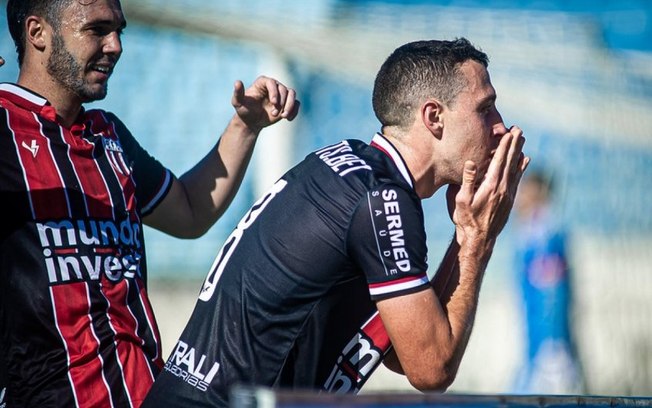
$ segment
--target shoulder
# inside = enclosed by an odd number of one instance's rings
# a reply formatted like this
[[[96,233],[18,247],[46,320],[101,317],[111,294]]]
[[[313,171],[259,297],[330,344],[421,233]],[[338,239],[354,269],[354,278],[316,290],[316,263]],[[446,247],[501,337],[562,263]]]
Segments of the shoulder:
[[[10,102],[7,98],[3,97],[2,93],[0,93],[0,109],[4,109],[8,110],[15,106],[14,104]]]
[[[390,226],[399,224],[403,225],[408,224],[414,229],[418,229],[419,226],[423,224],[423,211],[420,200],[413,191],[405,189],[402,185],[391,182],[376,185],[368,191],[365,206],[365,212],[369,211],[370,217],[374,220],[374,224]]]
[[[355,234],[367,234],[370,225],[372,229],[385,231],[395,229],[401,229],[405,226],[409,226],[408,233],[422,233],[424,218],[421,202],[413,191],[407,190],[401,185],[391,182],[376,184],[368,190],[358,205],[355,214],[351,232]],[[353,230],[362,227],[362,232]]]
[[[364,160],[364,147],[368,146],[362,141],[349,139],[332,144],[319,149],[313,152],[314,155],[329,167],[335,173],[342,177],[357,171],[368,171],[372,170],[371,166]]]

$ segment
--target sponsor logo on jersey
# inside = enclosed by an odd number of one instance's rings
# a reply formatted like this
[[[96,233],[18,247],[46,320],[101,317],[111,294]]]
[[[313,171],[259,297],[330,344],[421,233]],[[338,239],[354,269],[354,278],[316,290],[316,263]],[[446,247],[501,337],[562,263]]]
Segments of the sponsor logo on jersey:
[[[315,152],[315,154],[335,172],[342,177],[352,172],[360,170],[371,170],[371,168],[363,159],[352,153],[352,149],[347,141],[342,141],[342,142],[329,146]]]
[[[386,270],[387,275],[396,275],[399,271],[404,272],[408,272],[411,268],[411,264],[408,252],[405,243],[403,225],[397,191],[392,188],[388,188],[381,191],[373,191],[371,194],[372,198],[380,197],[383,201],[371,199],[370,201],[374,219],[374,225],[381,255],[385,258],[393,261]]]
[[[141,273],[139,269],[142,247],[140,240],[140,225],[125,218],[120,224],[110,220],[65,220],[36,223],[39,239],[42,247],[49,279],[51,284],[73,281],[99,280],[102,273],[112,281],[118,281],[124,278],[133,278]],[[79,245],[93,247],[93,253],[79,254]]]
[[[381,362],[383,357],[389,350],[391,343],[379,315],[376,311],[373,316],[365,323],[344,348],[323,387],[325,391],[341,394],[346,393],[357,393]]]
[[[164,369],[187,384],[203,392],[207,391],[210,384],[218,372],[220,367],[219,362],[208,363],[207,356],[197,352],[195,348],[180,340],[179,340],[175,349],[166,363]]]

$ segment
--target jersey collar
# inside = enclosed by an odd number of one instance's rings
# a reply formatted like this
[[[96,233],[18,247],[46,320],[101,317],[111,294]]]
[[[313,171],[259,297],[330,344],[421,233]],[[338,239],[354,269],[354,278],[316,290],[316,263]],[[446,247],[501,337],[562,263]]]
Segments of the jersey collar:
[[[380,150],[392,159],[395,164],[405,180],[410,186],[410,187],[414,188],[412,178],[406,165],[400,154],[392,144],[380,133],[376,133],[373,137],[370,145]]]
[[[27,89],[15,84],[9,83],[0,83],[0,96],[6,99],[15,105],[36,113],[52,121],[56,121],[56,111],[45,98]]]

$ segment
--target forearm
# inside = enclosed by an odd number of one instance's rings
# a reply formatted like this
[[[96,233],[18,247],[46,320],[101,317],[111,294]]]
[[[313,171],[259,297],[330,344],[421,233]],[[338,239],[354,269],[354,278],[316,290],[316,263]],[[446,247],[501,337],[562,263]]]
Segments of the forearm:
[[[455,377],[471,334],[482,280],[491,251],[491,245],[463,241],[455,239],[448,248],[440,267],[431,283],[433,288],[432,292],[426,291],[377,303],[381,316],[387,320],[386,325],[398,357],[391,355],[387,356],[386,366],[392,370],[406,375],[411,383],[420,390],[445,390]],[[402,313],[410,309],[410,318],[406,319]],[[392,310],[396,315],[393,320]]]
[[[493,242],[477,240],[473,242],[466,241],[458,245],[457,261],[447,285],[444,289],[440,297],[444,311],[448,317],[452,337],[455,343],[452,360],[457,364],[460,362],[471,334],[476,314],[482,280],[493,249]]]
[[[460,240],[456,234],[449,247],[431,284],[441,305],[442,310],[448,321],[450,333],[448,348],[449,361],[448,365],[456,370],[460,362],[469,340],[475,317],[482,280],[494,245],[484,240]]]
[[[217,143],[199,163],[179,178],[183,186],[192,214],[193,223],[201,234],[210,228],[215,222],[228,208],[241,184],[252,155],[258,133],[248,128],[237,115],[234,115]]]
[[[445,254],[436,273],[431,281],[431,285],[442,304],[444,306],[450,298],[451,293],[450,291],[451,287],[459,281],[459,271],[458,256],[460,247],[455,237],[454,237]]]
[[[245,90],[243,83],[239,80],[235,82],[231,102],[236,112],[228,124],[219,141],[199,163],[179,178],[173,180],[168,192],[154,210],[143,218],[146,224],[170,235],[181,238],[196,238],[204,234],[228,208],[242,182],[247,167],[250,161],[259,132],[264,128],[284,119],[291,120],[298,114],[299,102],[295,98],[295,92],[272,78],[261,76],[256,79],[250,88]]]
[[[518,182],[529,161],[521,152],[523,140],[522,133],[518,128],[502,137],[480,184],[476,182],[479,176],[476,164],[470,160],[464,163],[461,186],[450,188],[447,192],[449,212],[456,227],[455,240],[448,249],[443,261],[432,282],[432,289],[376,302],[399,360],[401,369],[416,388],[423,390],[439,390],[447,388],[455,377],[471,334],[477,308],[482,280],[497,237],[503,228],[512,206]]]

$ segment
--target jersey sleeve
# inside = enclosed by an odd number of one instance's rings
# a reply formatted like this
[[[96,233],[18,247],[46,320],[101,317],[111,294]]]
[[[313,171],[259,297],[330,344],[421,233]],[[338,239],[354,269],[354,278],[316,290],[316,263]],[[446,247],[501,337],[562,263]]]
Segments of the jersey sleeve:
[[[109,119],[115,126],[116,133],[118,136],[133,169],[133,176],[136,187],[136,195],[139,209],[142,215],[144,216],[152,212],[163,199],[170,190],[174,178],[174,174],[146,151],[133,136],[126,126],[112,113],[107,113]]]
[[[391,184],[385,184],[367,192],[366,197],[363,197],[354,214],[349,229],[347,242],[348,250],[354,260],[366,275],[371,297],[374,301],[415,292],[428,288],[430,284],[427,275],[427,249],[423,215],[420,202],[412,195],[399,186]]]

